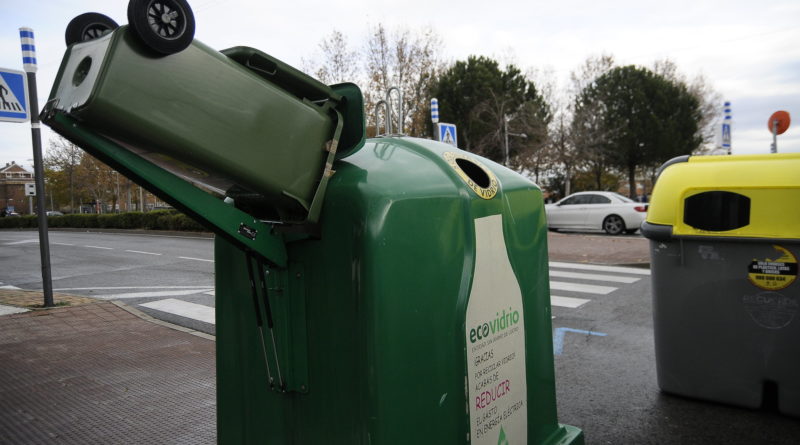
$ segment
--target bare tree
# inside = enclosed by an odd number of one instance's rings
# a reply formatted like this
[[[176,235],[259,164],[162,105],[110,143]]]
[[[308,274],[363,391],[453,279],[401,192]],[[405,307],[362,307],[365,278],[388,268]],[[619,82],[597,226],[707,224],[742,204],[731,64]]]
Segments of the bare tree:
[[[351,48],[345,36],[339,30],[333,30],[330,35],[322,40],[319,45],[320,51],[314,58],[315,62],[311,62],[303,59],[304,70],[308,72],[313,72],[316,77],[325,84],[334,84],[346,82],[358,82],[360,77],[359,72],[359,61],[358,52]]]
[[[569,131],[569,139],[572,149],[569,153],[573,156],[572,163],[573,167],[587,169],[593,178],[597,188],[602,190],[602,178],[609,168],[605,144],[611,137],[616,129],[611,129],[604,125],[605,103],[597,98],[584,94],[591,89],[598,78],[609,72],[614,66],[614,59],[612,55],[603,55],[590,57],[575,71],[571,73],[569,90],[572,100],[568,110],[570,114]]]
[[[615,61],[613,56],[608,54],[602,54],[598,56],[591,56],[576,70],[570,73],[570,84],[568,91],[569,96],[576,97],[588,87],[592,85],[598,78],[612,69],[615,65]]]
[[[60,136],[52,141],[51,139],[44,161],[45,168],[51,172],[59,174],[66,184],[62,184],[57,178],[53,178],[50,194],[59,193],[57,189],[66,186],[68,193],[70,208],[71,213],[75,211],[75,198],[76,172],[84,154],[83,150]]]
[[[414,136],[423,136],[429,134],[429,91],[442,68],[438,52],[441,42],[437,34],[430,28],[414,33],[407,29],[398,29],[390,34],[382,24],[378,24],[371,32],[364,49],[367,86],[364,90],[368,123],[374,127],[377,123],[373,122],[376,103],[383,99],[390,88],[397,87],[402,93],[402,116],[395,116],[395,122],[402,121],[407,134]],[[398,113],[397,96],[393,96],[394,104],[394,112]]]
[[[688,92],[698,100],[700,107],[701,119],[698,125],[698,136],[702,141],[701,151],[712,151],[716,133],[716,125],[721,114],[722,102],[721,94],[715,90],[708,79],[700,73],[690,80],[678,71],[677,65],[671,60],[663,59],[655,62],[652,69],[656,73],[675,83],[686,85]]]
[[[515,162],[519,167],[528,171],[532,174],[535,182],[539,184],[542,173],[551,167],[555,162],[552,150],[553,145],[550,133],[556,111],[553,106],[557,103],[555,77],[552,70],[541,71],[537,70],[528,70],[526,77],[532,80],[538,91],[538,99],[545,107],[537,107],[533,102],[524,103],[515,122],[509,122],[510,128],[513,132],[527,136],[516,141],[525,145],[525,149]],[[541,114],[546,109],[546,115]]]
[[[116,207],[117,198],[114,182],[114,171],[108,166],[86,152],[82,158],[76,173],[77,182],[79,186],[79,190],[83,195],[92,199],[97,203],[111,201],[113,207]]]
[[[554,122],[549,135],[549,151],[555,164],[559,164],[564,174],[564,196],[571,194],[571,185],[574,174],[580,162],[576,147],[572,140],[571,136],[568,113],[566,109],[563,105],[557,105]]]

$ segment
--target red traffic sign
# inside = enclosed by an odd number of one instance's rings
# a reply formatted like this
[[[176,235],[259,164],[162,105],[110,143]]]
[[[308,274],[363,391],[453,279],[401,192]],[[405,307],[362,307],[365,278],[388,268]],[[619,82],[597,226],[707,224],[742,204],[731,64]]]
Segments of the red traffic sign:
[[[777,134],[783,134],[789,127],[791,122],[789,113],[781,110],[782,111],[777,111],[770,116],[768,123],[768,128],[772,133],[773,129]]]

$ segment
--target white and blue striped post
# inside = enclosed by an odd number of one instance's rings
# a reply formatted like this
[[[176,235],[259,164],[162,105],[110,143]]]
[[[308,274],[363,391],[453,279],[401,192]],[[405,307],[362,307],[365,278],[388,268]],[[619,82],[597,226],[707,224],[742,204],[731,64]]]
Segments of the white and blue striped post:
[[[432,98],[430,102],[431,106],[431,118],[433,125],[433,139],[438,140],[437,124],[439,121],[439,107],[437,98]]]
[[[36,78],[37,65],[34,35],[32,28],[23,27],[19,29],[24,71],[26,72],[29,98],[29,106],[33,148],[36,191],[37,213],[43,285],[44,307],[50,307],[54,306],[52,290],[52,284],[50,262],[49,241],[46,212],[43,162]]]
[[[724,116],[721,130],[722,132],[722,148],[726,150],[729,155],[731,154],[731,138],[732,122],[731,103],[726,101],[724,104]]]

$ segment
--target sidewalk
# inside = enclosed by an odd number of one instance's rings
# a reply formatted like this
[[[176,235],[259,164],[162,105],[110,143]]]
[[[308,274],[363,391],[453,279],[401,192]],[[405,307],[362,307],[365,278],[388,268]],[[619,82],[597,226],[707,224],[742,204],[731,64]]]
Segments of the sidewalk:
[[[55,302],[72,301],[69,306],[0,316],[0,442],[11,444],[123,444],[163,443],[178,444],[212,444],[216,442],[216,431],[214,341],[149,322],[113,303],[80,298],[74,299],[56,295]],[[0,302],[5,305],[10,301],[27,306],[41,303],[41,292],[0,291]]]
[[[570,233],[548,232],[548,248],[550,261],[562,261],[635,266],[644,267],[649,267],[650,258],[649,247],[649,240],[639,236],[632,236],[612,237],[602,234]]]
[[[43,303],[42,292],[0,288],[0,444],[141,444],[145,443],[194,444],[214,444],[216,439],[215,344],[210,336],[204,336],[155,320],[123,304],[55,293],[56,308],[36,309]],[[647,265],[649,257],[647,240],[637,237],[609,237],[601,235],[549,233],[550,261],[572,261],[605,264],[628,264]]]

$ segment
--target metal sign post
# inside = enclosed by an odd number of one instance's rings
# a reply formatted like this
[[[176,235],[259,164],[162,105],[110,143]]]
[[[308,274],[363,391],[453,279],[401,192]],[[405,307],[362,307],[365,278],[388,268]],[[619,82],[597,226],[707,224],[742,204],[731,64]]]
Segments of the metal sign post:
[[[732,123],[731,102],[724,102],[724,119],[721,128],[721,135],[722,143],[721,145],[724,150],[726,150],[729,155],[732,153],[731,136]]]
[[[33,29],[24,27],[19,29],[23,59],[23,68],[27,75],[30,118],[31,124],[34,161],[34,174],[37,193],[36,198],[37,214],[43,284],[44,306],[49,307],[54,306],[52,290],[52,284],[50,262],[49,241],[46,212],[45,208],[43,158],[42,153],[36,77],[37,65]]]
[[[433,136],[435,140],[438,136],[437,132],[438,133],[436,124],[439,122],[439,108],[438,99],[432,98],[430,102],[431,110],[431,119],[433,126]]]

